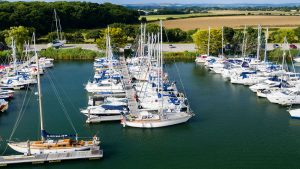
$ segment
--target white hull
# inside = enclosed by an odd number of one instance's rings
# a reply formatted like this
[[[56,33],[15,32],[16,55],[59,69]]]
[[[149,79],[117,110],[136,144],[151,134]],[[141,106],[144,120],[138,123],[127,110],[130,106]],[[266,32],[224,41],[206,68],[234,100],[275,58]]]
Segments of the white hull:
[[[90,112],[91,115],[119,115],[123,112],[128,112],[125,110],[101,110],[103,109],[99,110],[95,109],[91,109]],[[88,110],[82,110],[81,112],[86,115],[88,116],[89,113]]]
[[[257,93],[256,93],[258,97],[267,98],[268,94],[262,93],[264,92],[257,91]]]
[[[87,123],[97,123],[105,121],[118,121],[122,119],[124,117],[121,115],[109,115],[107,116],[93,116],[87,119],[86,122]]]
[[[180,117],[172,119],[160,120],[145,120],[131,121],[123,120],[122,123],[124,127],[126,126],[138,128],[154,128],[165,127],[182,123],[186,122],[193,116],[183,116],[185,117]]]
[[[293,110],[288,110],[289,113],[291,117],[296,118],[300,118],[300,109],[291,109]]]
[[[300,62],[300,58],[298,57],[299,58],[294,58],[293,60],[298,63]]]

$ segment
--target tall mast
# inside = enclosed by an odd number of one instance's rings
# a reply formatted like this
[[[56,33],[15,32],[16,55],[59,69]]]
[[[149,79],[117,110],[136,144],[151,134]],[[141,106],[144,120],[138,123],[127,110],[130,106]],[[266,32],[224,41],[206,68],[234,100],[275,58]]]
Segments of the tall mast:
[[[243,36],[242,49],[242,57],[245,57],[245,47],[246,39],[245,41],[246,35],[246,24],[244,27]]]
[[[257,45],[257,60],[261,59],[260,58],[260,53],[261,39],[261,27],[262,26],[258,25],[258,30]]]
[[[208,32],[208,45],[207,54],[209,57],[210,53],[210,27],[209,25]]]
[[[223,52],[224,44],[224,27],[222,25],[222,57],[224,57],[224,50]]]
[[[160,52],[161,50],[160,55],[160,60],[161,60],[160,62],[161,66],[160,64],[161,68],[160,66],[161,73],[160,71],[161,75],[161,86],[160,90],[161,98],[161,107],[162,105],[161,110],[162,110],[161,112],[163,115],[163,56],[162,52],[163,54],[162,47],[163,38],[162,34],[163,36],[162,20],[160,20]]]
[[[13,54],[12,52],[13,62],[13,69],[15,70],[13,70],[15,74],[17,74],[17,70],[16,65],[17,67],[16,62],[16,44],[14,39],[12,38],[14,37],[11,38],[12,42],[12,50]]]
[[[141,22],[140,33],[140,56],[142,56],[142,51],[143,51],[142,47],[142,43],[143,31],[143,25]]]
[[[60,20],[58,17],[59,27],[59,36],[60,34],[59,38],[61,38],[58,40],[63,40],[62,35],[62,30]]]
[[[265,39],[265,45],[264,58],[264,62],[268,61],[267,60],[267,50],[268,38],[269,34],[268,36],[269,32],[268,34],[269,30],[268,32],[269,28],[267,26],[266,30]]]
[[[59,35],[59,31],[58,28],[59,30],[58,23],[57,14],[55,8],[54,10],[54,14],[56,26],[56,30],[58,41],[60,37]]]
[[[39,60],[36,49],[35,37],[35,33],[33,33],[34,47],[35,56],[36,60],[37,68],[37,80],[38,94],[39,110],[40,116],[40,120],[41,136],[41,140],[44,141],[45,139],[44,135],[43,137],[44,130],[43,117],[42,100],[41,86],[40,81],[39,64]]]

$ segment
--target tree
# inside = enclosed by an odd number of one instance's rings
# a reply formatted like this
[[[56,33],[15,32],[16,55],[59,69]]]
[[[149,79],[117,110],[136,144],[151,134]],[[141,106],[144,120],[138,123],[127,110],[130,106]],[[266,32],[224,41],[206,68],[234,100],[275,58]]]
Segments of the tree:
[[[139,27],[135,25],[131,25],[122,23],[112,23],[114,24],[110,24],[109,27],[114,28],[121,28],[124,32],[126,34],[127,38],[130,38],[134,39],[139,32]]]
[[[19,27],[11,27],[7,32],[5,40],[7,44],[11,44],[11,38],[13,38],[16,43],[17,51],[21,53],[22,53],[23,49],[23,47],[24,43],[30,39],[29,32],[30,31],[26,28],[22,26],[17,26]]]
[[[111,28],[109,29],[109,33],[111,40],[111,45],[114,45],[113,48],[119,48],[124,47],[127,41],[127,37],[123,30],[120,28]],[[105,49],[106,47],[106,35],[108,31],[108,29],[107,29],[100,31],[100,38],[96,40],[97,46],[97,47],[101,49]]]
[[[234,29],[230,27],[224,27],[223,30],[224,34],[223,32],[224,36],[224,42],[226,43],[230,43],[230,45],[233,41],[233,38],[235,33]]]
[[[197,32],[192,35],[193,40],[200,54],[201,53],[207,53],[208,41],[208,37],[209,35],[208,30],[197,30]],[[222,34],[221,35],[221,30],[213,29],[211,29],[210,38],[210,54],[217,55],[220,53],[220,49],[222,48],[221,42]]]
[[[300,40],[300,27],[298,27],[294,29],[294,33],[297,38],[298,43]]]
[[[284,42],[284,38],[286,37],[288,42],[291,43],[297,42],[297,38],[296,31],[292,30],[285,29],[281,29],[276,31],[275,31],[270,34],[270,38],[271,42],[276,43],[282,43]]]
[[[140,21],[143,23],[146,23],[147,22],[147,18],[145,17],[141,17]]]
[[[159,32],[160,32],[160,26],[156,24],[147,24],[147,32],[151,33],[156,34]]]
[[[244,35],[243,30],[235,30],[235,31],[231,45],[232,45],[231,50],[229,50],[229,53],[232,54],[240,54],[242,50],[242,46],[243,40]]]
[[[55,25],[53,14],[53,9],[56,9],[61,25],[64,30],[69,29],[84,29],[100,27],[105,27],[109,24],[114,23],[119,23],[134,24],[139,22],[139,13],[135,10],[120,5],[116,5],[109,3],[104,3],[78,2],[69,2],[65,1],[49,2],[42,2],[38,1],[32,2],[3,2],[0,0],[0,30],[8,29],[13,26],[17,26],[22,25],[26,27],[33,27],[37,29],[39,34],[45,35],[49,32],[56,30]]]
[[[193,41],[192,36],[193,34],[197,32],[197,29],[193,29],[195,30],[190,30],[186,31],[186,37],[185,41],[188,42],[192,42]]]
[[[100,30],[90,30],[92,31],[88,31],[85,36],[85,39],[94,39],[94,42],[96,42],[96,39],[99,38],[100,34]]]
[[[187,36],[187,33],[178,28],[173,28],[175,29],[167,29],[166,32],[167,40],[170,42],[178,42],[185,41]]]

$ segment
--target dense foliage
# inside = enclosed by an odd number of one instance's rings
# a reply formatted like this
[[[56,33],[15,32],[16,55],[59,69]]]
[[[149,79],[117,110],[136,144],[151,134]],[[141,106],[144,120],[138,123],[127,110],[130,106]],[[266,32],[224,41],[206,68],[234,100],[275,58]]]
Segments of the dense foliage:
[[[48,48],[48,49],[40,51],[39,55],[42,57],[52,58],[56,60],[93,60],[94,58],[102,56],[102,53],[90,50],[78,48],[66,49],[58,49]]]
[[[177,60],[184,61],[194,61],[196,57],[199,54],[196,52],[191,52],[186,51],[182,52],[164,52],[163,58],[165,59],[163,60],[170,61],[179,61]]]
[[[37,33],[42,34],[46,34],[55,30],[54,17],[53,9],[56,9],[58,15],[63,29],[76,29],[85,28],[106,27],[107,24],[116,23],[125,23],[130,24],[138,22],[139,14],[137,11],[129,9],[125,7],[108,3],[101,4],[88,2],[65,2],[63,1],[55,2],[2,2],[0,1],[0,30],[8,29],[13,26],[17,26],[34,27]]]

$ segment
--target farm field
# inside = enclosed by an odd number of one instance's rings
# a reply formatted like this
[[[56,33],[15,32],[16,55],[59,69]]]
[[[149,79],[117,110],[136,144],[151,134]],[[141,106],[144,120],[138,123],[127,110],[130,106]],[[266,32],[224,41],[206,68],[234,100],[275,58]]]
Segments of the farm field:
[[[190,18],[197,17],[216,16],[220,16],[225,15],[223,16],[234,15],[250,15],[248,14],[255,15],[278,15],[293,15],[298,14],[300,13],[292,12],[274,11],[249,11],[231,10],[210,10],[206,13],[199,13],[183,14],[165,15],[154,15],[140,16],[142,17],[146,17],[147,21],[153,21],[171,19],[177,19]]]
[[[179,28],[183,30],[189,30],[198,28],[203,29],[207,29],[209,25],[212,28],[221,28],[222,26],[226,26],[236,28],[244,27],[244,25],[250,26],[254,26],[259,24],[263,26],[264,27],[268,26],[269,27],[282,27],[291,28],[296,27],[300,25],[300,16],[218,16],[214,17],[206,17],[188,18],[184,19],[168,20],[164,21],[164,26],[167,28]]]

